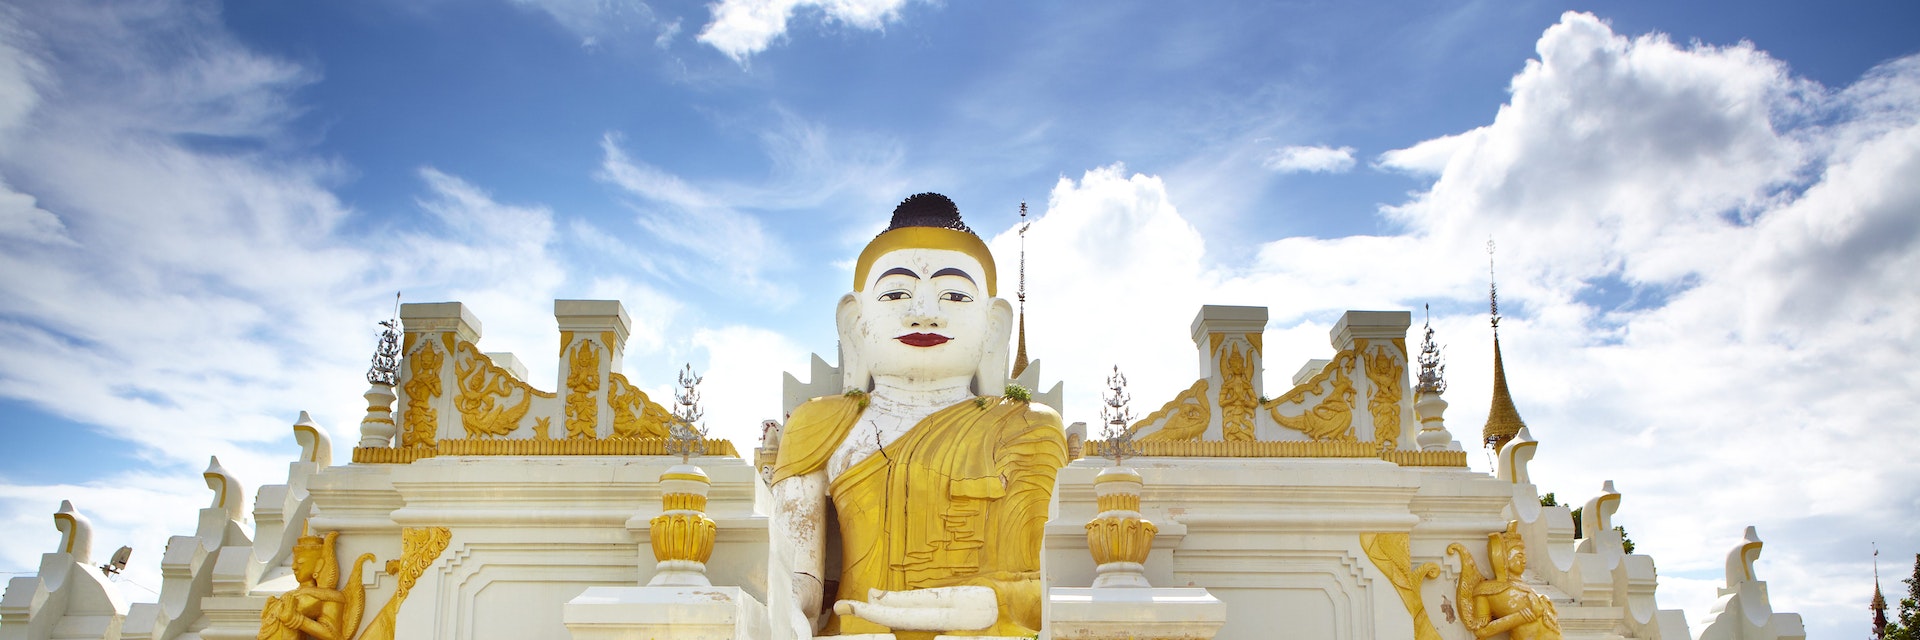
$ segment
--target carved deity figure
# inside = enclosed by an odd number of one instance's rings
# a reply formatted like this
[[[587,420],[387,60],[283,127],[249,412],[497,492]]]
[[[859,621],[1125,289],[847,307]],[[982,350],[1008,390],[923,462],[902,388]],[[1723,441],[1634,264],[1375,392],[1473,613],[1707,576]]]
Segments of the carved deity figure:
[[[349,640],[358,628],[365,606],[365,595],[361,577],[362,566],[375,559],[373,554],[364,554],[356,559],[345,583],[341,583],[335,549],[338,532],[328,532],[324,538],[308,535],[298,538],[292,552],[292,569],[299,586],[282,594],[270,597],[261,613],[261,626],[257,636],[259,640]]]
[[[1509,631],[1511,640],[1561,640],[1562,633],[1553,602],[1525,584],[1522,577],[1526,567],[1525,547],[1515,521],[1509,523],[1505,531],[1489,534],[1489,563],[1493,569],[1494,577],[1488,580],[1480,574],[1471,552],[1459,543],[1449,544],[1448,551],[1459,556],[1462,567],[1456,593],[1461,619],[1477,638],[1487,638]]]
[[[837,318],[846,395],[818,397],[797,407],[782,430],[773,472],[775,555],[769,589],[791,588],[792,605],[774,614],[780,637],[847,634],[892,633],[898,638],[931,638],[938,634],[1030,637],[1040,628],[1040,545],[1055,476],[1067,453],[1060,416],[1045,406],[1000,396],[1006,383],[1012,307],[996,296],[995,265],[986,245],[962,223],[952,201],[935,193],[910,197],[895,210],[890,227],[868,244],[856,263],[853,290],[839,301]],[[831,612],[822,611],[823,587],[833,577],[825,567],[828,517],[838,525],[837,591]]]

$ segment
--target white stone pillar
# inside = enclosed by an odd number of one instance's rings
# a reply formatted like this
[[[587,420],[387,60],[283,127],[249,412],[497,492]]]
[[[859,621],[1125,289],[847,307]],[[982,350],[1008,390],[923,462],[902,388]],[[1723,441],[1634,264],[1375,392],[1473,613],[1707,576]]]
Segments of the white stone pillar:
[[[610,374],[621,371],[625,342],[629,334],[630,320],[619,300],[554,300],[554,313],[561,335],[559,377],[557,389],[563,403],[564,430],[553,437],[600,439],[612,434],[613,415],[607,400]]]
[[[1201,440],[1260,440],[1256,426],[1260,424],[1258,400],[1264,389],[1263,334],[1268,318],[1267,307],[1204,305],[1191,323],[1190,332],[1198,353],[1199,374],[1208,380],[1207,400],[1212,408],[1207,429]]]
[[[1354,408],[1355,436],[1362,440],[1391,440],[1397,449],[1412,449],[1417,447],[1415,423],[1407,418],[1413,412],[1413,399],[1409,382],[1411,369],[1405,339],[1412,320],[1408,311],[1349,311],[1344,312],[1330,332],[1331,345],[1338,351],[1353,351],[1361,367],[1353,382],[1358,395]],[[1378,406],[1375,399],[1392,399],[1387,406]]]
[[[462,342],[477,343],[481,335],[481,323],[459,302],[404,303],[400,309],[404,337],[403,352],[398,379],[400,412],[397,420],[399,441],[395,446],[432,446],[439,438],[464,438],[453,399],[458,390],[455,366],[458,344]]]

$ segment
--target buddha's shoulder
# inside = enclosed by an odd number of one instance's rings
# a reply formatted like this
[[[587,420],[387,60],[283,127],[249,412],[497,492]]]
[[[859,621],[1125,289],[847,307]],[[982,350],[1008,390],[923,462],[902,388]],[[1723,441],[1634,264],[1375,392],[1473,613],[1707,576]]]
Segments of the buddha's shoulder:
[[[1063,420],[1060,414],[1050,406],[1042,403],[1010,398],[1000,398],[999,401],[1005,409],[1021,419],[1031,427],[1050,428],[1058,431],[1063,428]]]
[[[834,424],[844,422],[850,422],[858,416],[867,404],[865,396],[861,394],[848,394],[816,397],[801,404],[794,409],[787,422],[791,426]]]

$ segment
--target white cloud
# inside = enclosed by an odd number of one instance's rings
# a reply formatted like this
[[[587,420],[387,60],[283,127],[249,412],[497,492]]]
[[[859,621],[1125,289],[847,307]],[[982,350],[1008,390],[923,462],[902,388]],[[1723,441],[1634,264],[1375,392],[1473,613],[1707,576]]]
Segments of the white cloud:
[[[1441,174],[1457,151],[1472,144],[1480,128],[1463,133],[1445,136],[1424,141],[1406,149],[1392,150],[1380,155],[1379,165],[1383,168],[1436,176]]]
[[[1283,173],[1343,173],[1351,169],[1355,163],[1353,147],[1301,146],[1285,146],[1274,151],[1261,162],[1266,168]]]
[[[856,28],[868,30],[881,30],[887,21],[897,18],[900,9],[908,0],[721,0],[710,5],[711,21],[704,27],[696,39],[711,46],[744,66],[751,56],[769,48],[772,42],[785,34],[795,13],[804,8],[818,9],[826,20],[841,22]]]
[[[1776,610],[1804,612],[1815,635],[1837,635],[1854,623],[1868,540],[1911,539],[1920,472],[1897,453],[1920,447],[1920,432],[1892,428],[1920,409],[1910,391],[1920,380],[1909,363],[1920,356],[1920,297],[1908,281],[1920,261],[1920,132],[1920,56],[1891,61],[1837,93],[1811,85],[1750,46],[1679,46],[1658,35],[1627,39],[1587,14],[1569,14],[1540,37],[1539,58],[1514,78],[1512,100],[1485,126],[1385,154],[1383,166],[1436,175],[1432,188],[1386,212],[1409,227],[1402,235],[1267,241],[1250,264],[1217,264],[1159,180],[1110,166],[1060,183],[1029,233],[1029,350],[1068,384],[1068,419],[1095,417],[1099,377],[1117,361],[1134,381],[1136,403],[1149,409],[1183,387],[1195,370],[1185,329],[1200,303],[1268,305],[1268,392],[1284,390],[1286,377],[1306,358],[1326,356],[1326,327],[1341,309],[1441,307],[1433,322],[1448,347],[1454,436],[1475,442],[1488,393],[1490,343],[1484,318],[1485,238],[1498,237],[1506,363],[1516,400],[1543,445],[1534,465],[1536,482],[1578,505],[1612,478],[1626,495],[1618,520],[1660,565],[1664,606],[1688,605],[1690,620],[1703,621],[1712,593],[1677,592],[1718,582],[1721,562],[1746,524],[1758,525],[1769,549],[1758,570],[1772,582]],[[1004,263],[1015,254],[1014,235],[1002,232],[992,243]]]

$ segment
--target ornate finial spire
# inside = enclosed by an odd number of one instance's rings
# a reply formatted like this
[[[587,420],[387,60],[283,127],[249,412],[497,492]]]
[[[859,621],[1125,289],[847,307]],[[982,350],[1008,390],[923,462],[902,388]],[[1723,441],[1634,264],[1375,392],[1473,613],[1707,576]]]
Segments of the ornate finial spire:
[[[1497,338],[1497,330],[1500,319],[1497,297],[1497,282],[1495,277],[1494,262],[1495,242],[1490,237],[1487,244],[1487,250],[1489,258],[1489,304],[1491,323]]]
[[[672,411],[674,420],[669,429],[669,437],[666,447],[667,455],[681,455],[684,464],[692,457],[706,454],[707,429],[700,421],[705,412],[699,407],[699,394],[697,388],[704,378],[696,374],[689,363],[679,375],[678,380],[681,390],[675,392],[676,407]]]
[[[1096,451],[1098,455],[1112,459],[1117,467],[1122,465],[1125,458],[1139,454],[1132,440],[1133,432],[1128,428],[1134,419],[1129,407],[1131,398],[1126,389],[1127,380],[1116,364],[1113,374],[1107,379],[1108,393],[1103,394],[1104,407],[1102,411],[1102,417],[1105,423]]]
[[[1021,221],[1019,229],[1020,247],[1019,279],[1017,293],[1019,308],[1018,333],[1017,346],[1011,377],[1018,378],[1025,370],[1029,363],[1026,346],[1024,323],[1025,316],[1024,305],[1026,299],[1025,276],[1025,235],[1030,225],[1027,216],[1027,204],[1023,201],[1019,209]]]
[[[1497,451],[1526,425],[1519,415],[1513,403],[1507,386],[1498,334],[1498,323],[1500,319],[1497,303],[1497,287],[1493,279],[1493,257],[1494,242],[1490,239],[1488,243],[1490,284],[1490,307],[1491,321],[1494,333],[1494,378],[1491,405],[1483,431],[1484,442],[1488,448]]]
[[[1887,605],[1880,586],[1877,569],[1877,560],[1878,552],[1876,543],[1874,547],[1873,558],[1873,566],[1875,587],[1874,594],[1870,603],[1870,609],[1873,613],[1873,621],[1874,639],[1885,638],[1885,629],[1889,622],[1886,615]]]
[[[1445,367],[1439,346],[1434,340],[1434,332],[1431,326],[1429,305],[1422,305],[1428,314],[1424,327],[1424,337],[1418,359],[1420,370],[1416,392],[1422,393],[1443,394],[1446,387],[1444,376]]]
[[[365,377],[370,384],[393,386],[396,382],[396,377],[401,349],[401,339],[397,314],[400,301],[400,293],[396,292],[395,311],[390,318],[379,323],[384,328],[372,359],[372,363]]]

